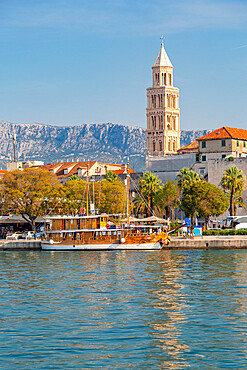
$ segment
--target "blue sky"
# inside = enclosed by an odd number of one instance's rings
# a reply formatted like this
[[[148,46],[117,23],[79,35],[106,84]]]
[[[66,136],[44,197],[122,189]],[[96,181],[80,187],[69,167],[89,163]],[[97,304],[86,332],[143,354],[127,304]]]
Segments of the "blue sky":
[[[146,88],[151,86],[151,68],[160,49],[160,36],[164,33],[166,50],[174,66],[174,85],[180,88],[181,130],[216,128],[224,125],[247,129],[247,1],[229,0],[168,0],[94,0],[0,0],[0,41],[1,45],[0,74],[1,93],[0,98],[0,120],[12,122],[35,122],[60,125],[73,125],[85,123],[110,122],[146,127]]]

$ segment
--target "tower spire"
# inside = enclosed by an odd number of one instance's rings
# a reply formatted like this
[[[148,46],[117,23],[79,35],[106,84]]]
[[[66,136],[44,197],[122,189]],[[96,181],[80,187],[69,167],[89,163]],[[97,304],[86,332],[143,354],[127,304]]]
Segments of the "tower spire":
[[[172,67],[173,69],[173,66],[165,50],[163,40],[164,40],[164,36],[163,35],[160,37],[161,41],[161,47],[158,55],[153,66],[154,67]]]

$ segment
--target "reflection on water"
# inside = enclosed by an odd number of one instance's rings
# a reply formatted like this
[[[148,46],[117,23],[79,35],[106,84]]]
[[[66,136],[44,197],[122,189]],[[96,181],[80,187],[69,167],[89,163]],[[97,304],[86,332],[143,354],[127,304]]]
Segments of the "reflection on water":
[[[222,251],[119,252],[21,252],[1,252],[0,269],[0,369],[87,369],[91,368],[184,369],[243,369],[247,367],[247,296],[246,292],[247,282],[246,262],[247,251]]]

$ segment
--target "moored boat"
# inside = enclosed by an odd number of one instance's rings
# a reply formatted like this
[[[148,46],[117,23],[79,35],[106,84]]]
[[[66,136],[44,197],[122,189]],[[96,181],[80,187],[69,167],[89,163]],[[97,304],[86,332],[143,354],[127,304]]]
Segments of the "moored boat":
[[[126,227],[128,228],[112,225],[110,227],[109,216],[105,215],[96,215],[94,216],[56,216],[50,217],[50,223],[49,228],[46,232],[45,236],[41,242],[42,249],[45,250],[160,250],[165,245],[169,244],[170,238],[166,232],[155,232],[149,233],[148,228]]]

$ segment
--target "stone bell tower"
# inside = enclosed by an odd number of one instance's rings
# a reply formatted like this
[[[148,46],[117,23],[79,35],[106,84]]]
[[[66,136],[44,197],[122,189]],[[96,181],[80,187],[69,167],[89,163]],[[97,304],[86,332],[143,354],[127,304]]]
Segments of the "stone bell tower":
[[[153,77],[153,86],[147,89],[147,107],[146,111],[147,119],[147,128],[146,132],[147,140],[147,156],[161,156],[177,154],[177,151],[180,147],[180,120],[179,97],[179,89],[173,86],[173,66],[164,48],[163,42],[163,38],[162,36],[161,48],[152,69]]]

